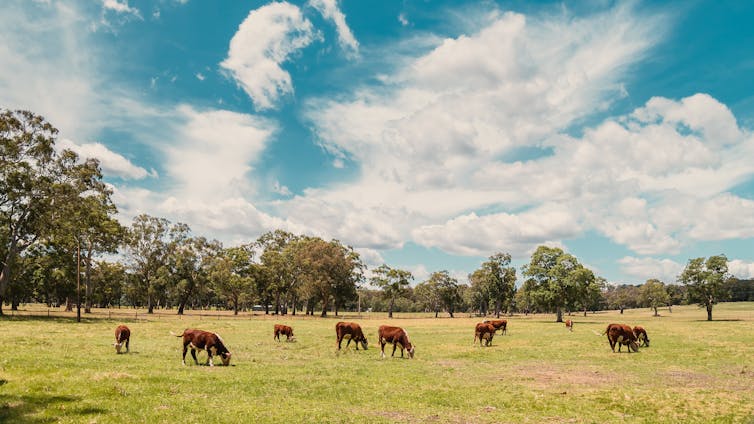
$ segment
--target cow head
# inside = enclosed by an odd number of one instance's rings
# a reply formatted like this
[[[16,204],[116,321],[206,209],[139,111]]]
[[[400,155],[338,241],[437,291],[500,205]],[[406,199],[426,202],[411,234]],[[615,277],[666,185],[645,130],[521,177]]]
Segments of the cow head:
[[[361,344],[363,349],[366,350],[368,350],[368,342],[366,338],[364,336],[360,341]]]
[[[414,358],[415,347],[412,345],[407,349],[408,353],[408,357],[412,359],[413,358]]]
[[[634,352],[638,352],[639,348],[637,341],[631,340],[628,345],[630,349]]]
[[[230,352],[226,352],[220,355],[221,359],[224,366],[229,366],[231,357],[231,353]]]
[[[113,343],[113,345],[115,348],[117,354],[119,354],[121,353],[121,349],[123,345],[123,343],[117,342],[115,343]]]

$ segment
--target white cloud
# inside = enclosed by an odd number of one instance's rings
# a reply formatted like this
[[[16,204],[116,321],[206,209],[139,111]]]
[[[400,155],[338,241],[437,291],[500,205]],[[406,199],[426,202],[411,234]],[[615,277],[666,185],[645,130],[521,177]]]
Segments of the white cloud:
[[[280,184],[280,182],[276,180],[273,184],[272,191],[272,192],[285,196],[290,196],[293,194],[292,193],[288,187],[284,185]]]
[[[359,44],[352,32],[350,28],[346,22],[346,18],[338,6],[338,0],[310,0],[309,3],[320,12],[325,19],[331,20],[335,24],[338,35],[339,45],[345,50],[348,55],[353,56],[358,56]]]
[[[408,26],[409,24],[409,22],[406,17],[405,14],[401,13],[398,17],[398,21],[400,22],[402,26]]]
[[[749,262],[741,260],[732,260],[728,262],[729,272],[732,275],[740,279],[754,279],[754,262]]]
[[[141,17],[139,10],[133,7],[129,7],[128,0],[119,1],[121,0],[102,0],[103,8],[117,13],[132,14],[138,17]]]
[[[649,279],[655,278],[667,283],[676,283],[678,275],[682,272],[685,266],[669,259],[658,259],[647,257],[640,258],[627,256],[618,261],[623,272],[627,274],[635,277],[639,280],[635,283],[643,283]]]
[[[123,156],[112,151],[100,143],[87,143],[79,144],[67,139],[59,139],[55,147],[61,149],[70,149],[79,155],[82,159],[89,158],[93,158],[98,160],[105,175],[115,176],[126,179],[142,179],[148,177],[157,177],[156,170],[147,171],[143,168],[135,165]]]
[[[203,81],[205,80],[205,76],[202,73],[198,72],[195,75],[198,80]]]
[[[299,50],[309,45],[316,38],[311,23],[303,16],[299,8],[286,2],[275,2],[251,11],[231,40],[227,58],[219,65],[228,71],[238,84],[249,96],[258,110],[273,108],[281,96],[293,93],[293,84],[289,73],[280,66]]]

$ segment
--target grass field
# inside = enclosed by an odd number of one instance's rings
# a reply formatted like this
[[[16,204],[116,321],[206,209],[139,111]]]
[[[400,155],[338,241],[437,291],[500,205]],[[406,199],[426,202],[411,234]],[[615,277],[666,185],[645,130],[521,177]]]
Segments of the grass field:
[[[0,319],[0,423],[72,422],[76,423],[153,422],[189,423],[412,422],[450,423],[655,422],[754,422],[754,303],[719,304],[712,313],[715,320],[707,323],[705,311],[694,306],[676,307],[655,318],[648,309],[570,316],[576,322],[572,334],[551,315],[509,316],[509,335],[496,336],[490,348],[472,344],[474,323],[480,318],[458,317],[454,319],[404,316],[389,321],[383,314],[346,319],[360,322],[371,344],[367,351],[349,349],[336,352],[333,318],[277,317],[179,317],[169,316],[109,319],[105,310],[77,325],[71,318],[14,316]],[[191,326],[220,333],[233,354],[231,367],[181,366],[181,340],[168,334]],[[610,321],[645,326],[652,344],[638,353],[613,353],[601,333]],[[375,331],[383,322],[405,327],[417,349],[415,360],[380,359]],[[112,346],[114,327],[123,322],[132,329],[131,353],[118,355]],[[290,343],[272,341],[272,326],[277,322],[293,325],[298,341]]]

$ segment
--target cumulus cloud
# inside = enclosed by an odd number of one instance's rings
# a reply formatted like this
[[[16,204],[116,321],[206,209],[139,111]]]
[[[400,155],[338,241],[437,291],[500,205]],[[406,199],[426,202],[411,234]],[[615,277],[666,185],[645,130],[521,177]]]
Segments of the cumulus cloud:
[[[667,283],[675,283],[685,266],[669,259],[658,259],[647,257],[642,258],[626,256],[618,261],[623,272],[632,276],[637,277],[637,283],[643,283],[649,279],[655,278]]]
[[[116,0],[103,0],[102,2],[104,10],[112,11],[116,13],[131,14],[138,17],[141,17],[139,10],[136,8],[129,6],[128,0],[122,0],[124,1]]]
[[[281,96],[293,93],[293,84],[289,73],[280,66],[299,50],[309,45],[316,37],[311,22],[304,17],[299,8],[286,2],[276,2],[251,11],[231,40],[227,58],[219,65],[229,72],[238,84],[249,96],[258,110],[263,110],[273,108]]]
[[[728,262],[729,272],[732,275],[740,279],[754,279],[754,262],[750,262],[741,260],[732,260]]]
[[[338,6],[338,0],[310,0],[310,4],[320,12],[325,19],[331,20],[335,24],[338,35],[338,40],[340,45],[350,56],[354,56],[358,54],[359,44],[346,22],[346,17],[342,12]]]
[[[61,149],[68,149],[73,151],[78,154],[80,158],[93,158],[98,160],[105,175],[113,176],[125,179],[131,179],[135,180],[150,177],[157,177],[157,172],[154,170],[148,171],[141,167],[135,165],[125,157],[109,149],[104,145],[100,143],[85,143],[79,144],[67,139],[60,139],[55,146]]]

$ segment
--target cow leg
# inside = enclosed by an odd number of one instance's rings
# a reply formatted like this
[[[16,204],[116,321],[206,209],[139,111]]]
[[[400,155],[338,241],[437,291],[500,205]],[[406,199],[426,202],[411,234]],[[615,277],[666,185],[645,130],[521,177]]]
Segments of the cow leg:
[[[386,344],[381,339],[380,343],[381,347],[381,358],[383,358],[385,357],[384,348]]]
[[[210,349],[207,349],[208,358],[206,363],[205,364],[205,365],[209,365],[210,367],[214,366],[212,358],[212,353]]]
[[[128,354],[129,351],[129,345],[130,339],[126,339],[126,350]]]
[[[352,338],[349,337],[347,341],[346,348],[346,350],[349,346],[352,339]],[[358,349],[358,344],[356,347],[357,351]]]
[[[184,344],[183,348],[182,357],[182,363],[185,367],[186,364],[185,362],[185,358],[187,351],[187,345]]]
[[[194,360],[196,365],[199,365],[196,354],[196,351],[192,346],[191,350],[191,354]]]
[[[395,357],[394,356],[397,346],[394,342],[393,344],[393,350],[391,356],[391,357]]]
[[[340,350],[341,350],[341,346],[342,338],[341,336],[338,336],[337,341],[337,349]]]

